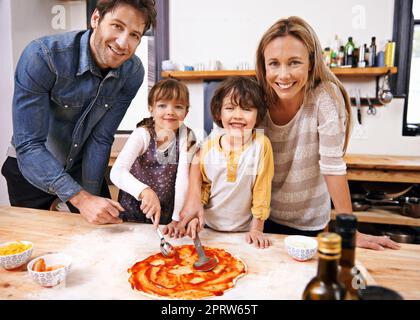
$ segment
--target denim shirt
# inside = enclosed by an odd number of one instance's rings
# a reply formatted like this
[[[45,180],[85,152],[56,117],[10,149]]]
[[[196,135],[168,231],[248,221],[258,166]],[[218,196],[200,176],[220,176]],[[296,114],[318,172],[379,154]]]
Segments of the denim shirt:
[[[139,58],[134,55],[117,69],[111,69],[104,78],[91,56],[89,42],[91,31],[87,30],[44,37],[33,41],[25,48],[16,67],[13,103],[13,131],[12,144],[16,151],[16,156],[19,168],[25,178],[36,187],[51,194],[56,194],[62,201],[66,201],[83,189],[95,195],[99,195],[115,133],[132,100],[143,82],[144,68]]]

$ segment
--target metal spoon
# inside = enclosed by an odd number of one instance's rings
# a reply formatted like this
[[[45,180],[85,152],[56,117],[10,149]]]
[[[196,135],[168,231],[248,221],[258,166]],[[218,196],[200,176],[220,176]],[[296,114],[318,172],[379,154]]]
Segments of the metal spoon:
[[[160,239],[160,250],[162,254],[166,257],[170,258],[174,256],[176,251],[174,247],[168,242],[165,239],[158,226],[157,231],[158,235]],[[152,215],[151,220],[154,225],[154,219]]]
[[[209,258],[205,253],[198,235],[197,233],[194,239],[194,244],[197,252],[199,256],[199,258],[194,264],[194,268],[200,271],[209,271],[211,270],[217,265],[218,261],[216,258]]]

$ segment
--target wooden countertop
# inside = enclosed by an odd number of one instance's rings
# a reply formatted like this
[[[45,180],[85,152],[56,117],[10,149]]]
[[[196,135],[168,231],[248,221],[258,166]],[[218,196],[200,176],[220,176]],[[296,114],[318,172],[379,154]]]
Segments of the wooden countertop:
[[[62,252],[71,255],[73,260],[72,268],[64,285],[52,289],[42,288],[31,280],[24,267],[11,271],[0,270],[0,299],[148,299],[129,287],[127,270],[134,262],[142,259],[158,251],[158,239],[151,225],[126,223],[117,225],[98,226],[89,224],[79,215],[13,207],[0,207],[0,242],[12,240],[28,240],[34,242],[33,258],[51,252]],[[284,248],[284,235],[270,235],[274,245],[266,250],[256,249],[244,242],[244,233],[220,233],[207,229],[202,232],[203,245],[223,248],[243,259],[248,266],[248,273],[238,281],[236,286],[219,299],[299,299],[306,283],[315,275],[317,263],[315,259],[303,263],[295,261],[288,256]],[[357,263],[367,278],[369,284],[377,284],[397,290],[405,299],[420,299],[420,278],[417,273],[420,262],[420,246],[403,244],[401,251],[387,250],[380,252],[357,248]],[[189,238],[170,240],[173,245],[192,244]]]
[[[353,169],[367,169],[384,170],[407,171],[420,171],[420,157],[412,156],[400,156],[378,155],[349,154],[348,154],[346,154],[344,158],[348,168]],[[109,165],[112,166],[118,156],[118,152],[112,152],[110,156]]]
[[[404,171],[407,170],[420,171],[420,157],[410,156],[400,156],[378,155],[347,154],[344,159],[346,163],[349,168],[361,168],[365,169],[388,170],[400,170]]]

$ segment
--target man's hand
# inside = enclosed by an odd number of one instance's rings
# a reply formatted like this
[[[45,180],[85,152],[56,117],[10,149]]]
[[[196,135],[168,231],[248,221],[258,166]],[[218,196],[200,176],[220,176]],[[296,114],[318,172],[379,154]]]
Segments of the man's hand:
[[[257,230],[253,229],[255,230],[250,230],[246,235],[246,239],[247,243],[252,244],[257,248],[264,249],[264,248],[268,248],[271,244],[271,242],[267,235],[266,235],[261,231]]]
[[[122,223],[122,221],[119,217],[120,212],[124,211],[124,208],[117,202],[110,199],[105,198],[93,195],[83,189],[68,201],[78,209],[83,218],[85,218],[89,223],[96,224],[107,224]]]
[[[376,236],[365,234],[358,232],[356,234],[356,245],[357,247],[370,249],[377,250],[384,250],[384,248],[399,249],[400,249],[400,245],[397,243],[393,241],[386,236]]]
[[[145,188],[141,193],[139,198],[141,202],[140,209],[146,216],[146,218],[151,219],[152,215],[154,218],[154,227],[158,229],[160,218],[161,210],[160,201],[158,197],[154,191],[150,188]]]

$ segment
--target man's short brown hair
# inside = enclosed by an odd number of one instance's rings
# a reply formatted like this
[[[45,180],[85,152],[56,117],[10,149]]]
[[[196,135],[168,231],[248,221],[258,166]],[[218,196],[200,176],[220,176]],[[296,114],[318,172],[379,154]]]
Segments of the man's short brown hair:
[[[257,114],[256,127],[260,124],[266,115],[267,109],[262,89],[254,77],[234,76],[235,77],[230,77],[221,82],[217,88],[211,100],[211,111],[214,122],[220,127],[223,127],[220,117],[224,98],[230,95],[232,104],[240,106],[242,108],[257,108]]]
[[[129,5],[143,13],[146,19],[145,33],[152,25],[155,29],[156,25],[156,17],[157,13],[155,7],[155,0],[98,0],[96,5],[96,9],[98,10],[100,17],[100,21],[105,15],[105,14],[111,11],[115,8],[120,5],[125,4]]]

